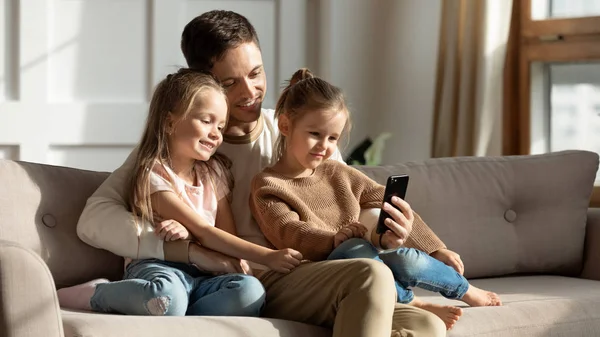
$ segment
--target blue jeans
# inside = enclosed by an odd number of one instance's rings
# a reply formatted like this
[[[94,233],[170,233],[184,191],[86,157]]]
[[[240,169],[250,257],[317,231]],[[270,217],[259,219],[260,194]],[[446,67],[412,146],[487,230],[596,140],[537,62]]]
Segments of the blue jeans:
[[[259,316],[265,303],[265,290],[261,283],[254,277],[242,274],[229,274],[218,276],[207,274],[188,264],[168,262],[154,259],[135,260],[127,266],[123,281],[98,284],[95,292],[90,301],[92,309],[99,312],[111,312],[132,315],[165,315],[172,316],[195,315],[220,316]]]
[[[436,292],[449,299],[461,299],[468,289],[469,285],[467,280],[452,268],[421,251],[411,248],[401,248],[380,252],[370,243],[363,239],[353,238],[343,242],[329,255],[328,260],[359,258],[368,258],[380,261],[387,265],[392,271],[395,281],[397,293],[397,302],[402,303],[409,303],[414,299],[414,295],[410,287],[417,287]]]

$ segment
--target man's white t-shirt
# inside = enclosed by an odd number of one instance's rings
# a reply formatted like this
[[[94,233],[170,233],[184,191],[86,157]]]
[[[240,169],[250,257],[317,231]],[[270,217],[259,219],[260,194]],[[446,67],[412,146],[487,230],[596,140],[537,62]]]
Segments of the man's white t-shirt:
[[[257,126],[247,135],[237,137],[225,136],[224,141],[217,151],[227,156],[232,162],[231,172],[234,178],[234,184],[232,196],[232,210],[238,236],[248,241],[264,246],[271,247],[252,218],[249,205],[250,185],[252,178],[266,167],[273,165],[273,152],[278,133],[278,129],[275,123],[273,110],[263,110]]]

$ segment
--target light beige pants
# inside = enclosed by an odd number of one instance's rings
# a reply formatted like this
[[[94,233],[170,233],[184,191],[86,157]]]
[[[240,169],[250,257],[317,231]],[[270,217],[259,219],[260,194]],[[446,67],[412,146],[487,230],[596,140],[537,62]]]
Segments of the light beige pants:
[[[399,336],[436,337],[446,335],[445,325],[438,317],[431,313],[411,306],[396,303],[394,280],[390,270],[384,264],[374,260],[364,259],[348,259],[306,263],[299,266],[286,275],[270,271],[257,273],[266,290],[267,295],[264,315],[268,317],[284,319],[333,328],[333,337],[380,337]]]

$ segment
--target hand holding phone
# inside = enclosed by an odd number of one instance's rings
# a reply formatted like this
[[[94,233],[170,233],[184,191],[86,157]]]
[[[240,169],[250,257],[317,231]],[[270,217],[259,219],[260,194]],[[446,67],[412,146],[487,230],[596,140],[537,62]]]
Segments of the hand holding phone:
[[[393,175],[388,177],[384,194],[384,199],[382,205],[386,202],[396,209],[401,210],[391,201],[392,197],[396,196],[402,199],[405,199],[409,180],[409,175]],[[385,220],[392,217],[382,209],[380,213],[379,219],[377,225],[376,231],[378,234],[382,234],[386,232],[388,228],[385,224]]]

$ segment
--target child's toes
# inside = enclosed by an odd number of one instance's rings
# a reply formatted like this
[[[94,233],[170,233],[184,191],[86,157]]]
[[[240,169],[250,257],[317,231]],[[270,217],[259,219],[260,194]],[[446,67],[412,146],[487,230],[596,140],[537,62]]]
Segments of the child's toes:
[[[443,309],[446,309],[447,311],[445,319],[443,319],[445,324],[446,324],[447,330],[450,330],[456,323],[462,315],[462,309],[457,307],[448,306]]]
[[[453,319],[447,318],[449,319],[444,320],[444,322],[446,326],[447,330],[449,330],[453,328],[456,323],[458,319]]]
[[[450,307],[450,313],[451,313],[459,317],[462,316],[463,312],[462,308],[458,307]]]
[[[502,302],[500,298],[496,293],[492,292],[488,292],[489,302],[490,302],[490,306],[501,306],[502,304]]]

